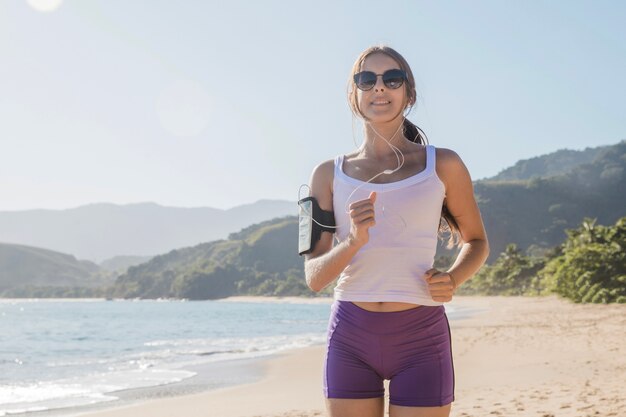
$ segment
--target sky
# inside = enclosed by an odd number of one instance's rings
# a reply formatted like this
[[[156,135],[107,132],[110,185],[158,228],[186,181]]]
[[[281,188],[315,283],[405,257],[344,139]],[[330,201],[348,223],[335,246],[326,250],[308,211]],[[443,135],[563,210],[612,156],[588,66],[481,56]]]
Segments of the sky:
[[[362,123],[350,113],[345,93],[352,63],[368,46],[383,43],[397,50],[408,60],[417,82],[418,101],[408,118],[424,130],[431,144],[456,151],[475,180],[492,176],[518,161],[563,149],[580,149],[616,143],[626,138],[626,24],[626,2],[618,1],[305,1],[0,0],[0,210],[65,209],[100,202],[127,204],[151,201],[165,206],[229,208],[266,199],[297,200],[300,186],[307,183],[316,164],[354,150],[362,141]]]

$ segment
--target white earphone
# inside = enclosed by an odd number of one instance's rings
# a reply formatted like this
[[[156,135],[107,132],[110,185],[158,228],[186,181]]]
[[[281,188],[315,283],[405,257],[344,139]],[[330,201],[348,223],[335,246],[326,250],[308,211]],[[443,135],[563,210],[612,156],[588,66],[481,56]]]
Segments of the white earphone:
[[[382,174],[390,175],[401,169],[405,161],[404,155],[400,149],[393,145],[385,138],[381,135],[370,125],[373,131],[389,145],[396,156],[398,160],[398,167],[392,170],[388,169],[384,170],[374,176],[367,181],[355,188],[346,200],[344,207],[345,214],[349,213],[347,208],[351,198],[357,190],[377,177]],[[314,222],[321,226],[329,228],[337,228],[340,226],[323,225],[313,218],[312,213],[307,212],[300,204],[300,209],[304,211],[305,214],[309,215]],[[393,139],[404,125],[404,120],[407,119],[403,117],[403,120],[396,131],[389,140]],[[308,186],[310,195],[310,187],[306,184],[302,184],[299,189],[298,200],[301,200],[300,193],[303,186]],[[382,207],[383,215],[385,215],[384,204]],[[406,222],[402,219],[402,220],[406,227]]]

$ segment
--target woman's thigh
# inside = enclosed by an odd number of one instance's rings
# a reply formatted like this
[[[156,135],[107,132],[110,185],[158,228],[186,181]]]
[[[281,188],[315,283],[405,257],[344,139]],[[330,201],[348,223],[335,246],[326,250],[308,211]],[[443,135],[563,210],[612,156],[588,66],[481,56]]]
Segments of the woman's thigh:
[[[378,398],[354,399],[326,398],[326,405],[329,417],[383,417],[384,413],[384,397]]]
[[[451,409],[451,404],[439,407],[408,407],[389,404],[389,417],[449,417]]]
[[[454,401],[454,369],[452,360],[451,339],[448,322],[443,308],[431,309],[431,313],[402,334],[392,336],[383,341],[382,345],[387,365],[385,378],[390,380],[389,388],[390,404],[398,407],[437,408],[443,407]],[[409,416],[418,414],[399,414]]]
[[[348,399],[326,398],[326,406],[328,413],[328,417],[384,417],[384,397],[379,398],[359,399]],[[406,407],[389,404],[389,417],[449,417],[451,409],[451,403],[441,407]]]

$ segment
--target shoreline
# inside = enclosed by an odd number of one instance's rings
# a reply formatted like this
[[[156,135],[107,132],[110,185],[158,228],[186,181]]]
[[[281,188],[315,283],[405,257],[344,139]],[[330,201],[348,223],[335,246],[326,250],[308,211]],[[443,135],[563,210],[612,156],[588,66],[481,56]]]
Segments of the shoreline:
[[[228,388],[234,388],[261,381],[266,376],[264,370],[268,370],[265,363],[284,356],[299,355],[299,350],[325,346],[319,345],[314,345],[308,347],[291,349],[255,358],[237,359],[189,367],[180,369],[193,371],[196,375],[177,382],[154,386],[121,390],[107,393],[106,396],[117,397],[117,399],[99,402],[94,404],[79,405],[40,411],[33,411],[20,414],[26,417],[54,417],[84,415],[89,415],[117,408],[138,405],[158,399],[173,398],[203,393],[209,393]],[[334,300],[330,297],[305,298],[295,297],[278,297],[236,296],[213,301],[224,302],[298,304],[323,304],[330,305]],[[207,374],[214,372],[236,372],[239,376],[227,384],[215,384],[215,381],[208,381]],[[473,306],[457,316],[457,321],[482,310],[473,308],[477,305],[486,307],[485,303],[470,302]]]
[[[311,357],[321,358],[325,348],[322,344],[272,354],[264,358],[259,358],[248,366],[257,367],[257,378],[245,383],[190,394],[170,396],[160,399],[153,399],[122,404],[101,403],[102,407],[96,410],[80,412],[71,408],[61,415],[65,417],[148,416],[194,415],[228,417],[243,415],[258,416],[262,413],[273,413],[276,407],[275,401],[266,401],[278,395],[282,405],[292,409],[303,407],[307,409],[320,407],[321,379],[310,379],[309,375],[321,369],[322,362],[310,361]],[[313,394],[306,399],[300,398],[301,391]],[[288,383],[277,392],[276,383],[283,384],[286,380]],[[211,404],[209,409],[202,406],[207,400]],[[318,390],[320,395],[315,395]],[[243,397],[246,401],[242,402]]]
[[[284,350],[253,358],[232,359],[179,368],[197,374],[182,380],[164,384],[108,392],[102,396],[114,399],[101,401],[92,404],[70,405],[63,407],[37,411],[34,410],[19,414],[26,417],[52,417],[74,415],[103,411],[111,408],[128,406],[156,399],[169,398],[213,391],[229,387],[234,387],[260,381],[263,377],[264,362],[285,355],[295,354],[304,347]],[[298,304],[330,305],[334,300],[329,297],[306,298],[294,297],[274,297],[239,296],[216,300],[220,302],[253,303]],[[226,381],[222,378],[211,378],[210,374],[236,375]],[[470,311],[461,316],[474,313]],[[311,346],[319,346],[319,343]]]
[[[619,378],[626,370],[626,348],[621,341],[626,321],[626,305],[577,304],[552,296],[543,297],[459,296],[448,304],[472,311],[472,315],[450,320],[456,384],[451,417],[520,416],[533,415],[559,417],[615,416],[626,415],[626,384]],[[88,407],[74,407],[21,415],[30,416],[135,417],[139,416],[162,417],[177,415],[193,417],[317,417],[326,415],[322,389],[322,373],[325,345],[315,345],[276,353],[265,357],[240,360],[241,370],[255,376],[244,383],[210,390],[178,394],[171,389],[180,383],[161,386],[161,390],[169,393],[165,397],[156,395],[134,399],[125,403],[120,400],[101,403]],[[238,297],[225,302],[259,302],[257,297],[242,299]],[[281,297],[271,302],[292,302]]]
[[[54,417],[87,416],[116,409],[137,406],[159,400],[165,400],[216,392],[246,386],[260,382],[267,376],[268,363],[279,359],[284,356],[297,355],[301,351],[322,346],[318,345],[296,348],[269,354],[269,355],[251,358],[233,359],[217,362],[212,362],[181,368],[196,373],[194,376],[175,382],[159,385],[119,390],[106,393],[106,396],[117,397],[113,400],[81,405],[77,405],[38,411],[30,411],[13,415],[27,417]],[[222,376],[228,374],[228,379]]]
[[[239,302],[262,303],[274,303],[297,304],[332,304],[334,298],[330,297],[307,297],[287,296],[283,297],[275,296],[232,296],[215,300],[217,302]]]
[[[130,298],[126,299],[122,298],[116,298],[112,299],[104,298],[28,298],[0,298],[0,303],[5,302],[28,302],[51,301],[76,302],[118,301],[134,301],[132,302],[145,301],[174,302],[208,301],[215,302],[256,302],[279,303],[317,304],[332,303],[333,297],[314,297],[282,296],[230,296],[219,299],[195,300],[169,298],[162,298],[148,299]]]
[[[456,383],[451,417],[518,416],[566,417],[617,416],[626,415],[626,386],[621,377],[626,369],[626,346],[622,343],[623,330],[626,325],[626,305],[576,304],[555,296],[539,297],[510,297],[458,296],[450,304],[477,310],[473,316],[450,321]],[[175,415],[190,417],[325,417],[325,402],[322,392],[322,374],[325,346],[313,346],[283,353],[262,363],[263,378],[256,382],[192,395],[145,402],[125,407],[118,407],[82,415],[86,417],[163,417]],[[385,404],[388,411],[388,391]]]

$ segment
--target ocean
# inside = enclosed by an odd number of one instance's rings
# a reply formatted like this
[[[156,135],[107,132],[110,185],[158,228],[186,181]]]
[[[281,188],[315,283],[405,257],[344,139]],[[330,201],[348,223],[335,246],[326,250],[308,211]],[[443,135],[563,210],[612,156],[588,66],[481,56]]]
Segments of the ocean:
[[[331,303],[305,303],[160,300],[0,300],[0,416],[37,412],[109,402],[134,397],[122,393],[135,392],[134,399],[194,392],[252,381],[260,376],[252,372],[254,360],[291,349],[324,343]],[[451,321],[467,313],[445,304],[447,316]],[[155,395],[155,387],[176,387]]]

